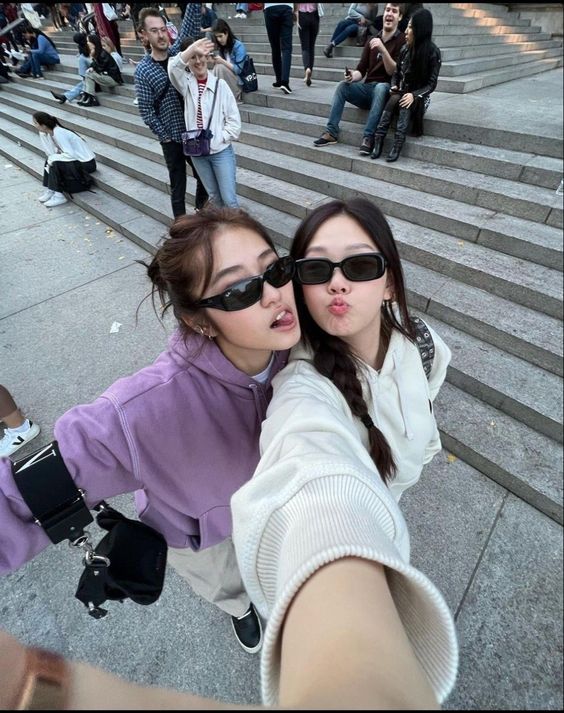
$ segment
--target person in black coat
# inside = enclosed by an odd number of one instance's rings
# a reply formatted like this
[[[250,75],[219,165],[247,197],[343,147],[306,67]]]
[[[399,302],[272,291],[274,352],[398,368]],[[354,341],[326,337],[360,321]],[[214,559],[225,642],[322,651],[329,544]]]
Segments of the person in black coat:
[[[123,79],[119,68],[116,62],[109,52],[103,49],[100,38],[95,34],[89,34],[87,39],[92,59],[91,66],[87,69],[84,80],[84,96],[76,103],[81,106],[97,106],[99,103],[95,95],[95,88],[97,82],[100,86],[113,87],[123,84]]]
[[[413,120],[412,133],[417,136],[423,135],[423,116],[430,102],[430,95],[436,88],[441,65],[441,51],[432,41],[433,20],[431,12],[424,8],[413,15],[407,27],[406,36],[406,43],[400,52],[395,71],[391,81],[390,97],[385,107],[375,133],[375,143],[371,158],[376,160],[381,155],[384,139],[391,123],[394,112],[398,112],[397,124],[393,147],[385,161],[392,162],[398,160],[411,120]]]

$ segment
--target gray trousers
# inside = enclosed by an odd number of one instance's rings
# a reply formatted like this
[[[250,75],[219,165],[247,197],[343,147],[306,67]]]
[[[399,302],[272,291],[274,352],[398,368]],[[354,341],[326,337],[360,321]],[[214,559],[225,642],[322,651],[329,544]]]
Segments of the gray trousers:
[[[169,564],[189,583],[193,591],[232,616],[240,617],[247,611],[250,605],[250,599],[244,587],[239,570],[232,539],[228,539],[214,546],[199,551],[195,551],[188,548],[173,548],[169,547],[167,559]]]
[[[105,74],[101,74],[95,71],[87,71],[84,80],[84,91],[88,94],[95,95],[95,85],[97,82],[100,86],[109,88],[117,86],[119,84],[110,76]]]

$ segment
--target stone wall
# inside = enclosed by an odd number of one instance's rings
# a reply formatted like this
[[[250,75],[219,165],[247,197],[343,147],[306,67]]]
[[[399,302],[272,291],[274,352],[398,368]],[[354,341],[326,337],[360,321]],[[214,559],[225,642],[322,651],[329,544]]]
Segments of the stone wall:
[[[514,3],[510,4],[506,4],[510,10],[518,11],[523,19],[530,19],[532,25],[541,27],[543,32],[547,32],[552,34],[557,37],[563,37],[563,21],[564,13],[562,3]]]

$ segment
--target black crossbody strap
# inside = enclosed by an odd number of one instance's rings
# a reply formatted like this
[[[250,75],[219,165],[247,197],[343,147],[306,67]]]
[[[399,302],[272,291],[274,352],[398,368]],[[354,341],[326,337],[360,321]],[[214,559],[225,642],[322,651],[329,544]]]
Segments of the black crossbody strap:
[[[218,92],[219,78],[216,79],[216,84],[215,89],[211,112],[209,117],[208,122],[206,129],[206,130],[210,130],[209,129],[213,115],[217,96]]]
[[[62,458],[56,440],[25,458],[12,463],[13,478],[22,496],[37,522],[45,531],[50,540],[55,544],[65,539],[73,541],[83,534],[84,527],[93,522],[93,518],[83,499],[83,494],[75,485]]]
[[[420,318],[412,315],[410,318],[416,334],[416,345],[419,351],[422,363],[427,379],[429,379],[433,365],[435,354],[435,347],[433,338],[426,323]]]

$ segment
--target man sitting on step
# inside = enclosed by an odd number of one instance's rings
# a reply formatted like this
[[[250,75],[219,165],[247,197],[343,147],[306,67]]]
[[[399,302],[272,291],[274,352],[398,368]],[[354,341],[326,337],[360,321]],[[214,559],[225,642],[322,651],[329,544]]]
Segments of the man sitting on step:
[[[339,125],[346,101],[369,112],[360,149],[361,155],[370,155],[374,144],[374,134],[389,94],[391,76],[396,68],[396,60],[405,41],[405,35],[397,29],[401,16],[400,4],[387,3],[383,15],[383,30],[365,45],[360,61],[354,71],[345,70],[345,80],[340,82],[335,93],[326,130],[313,144],[319,147],[337,143],[339,132]]]

